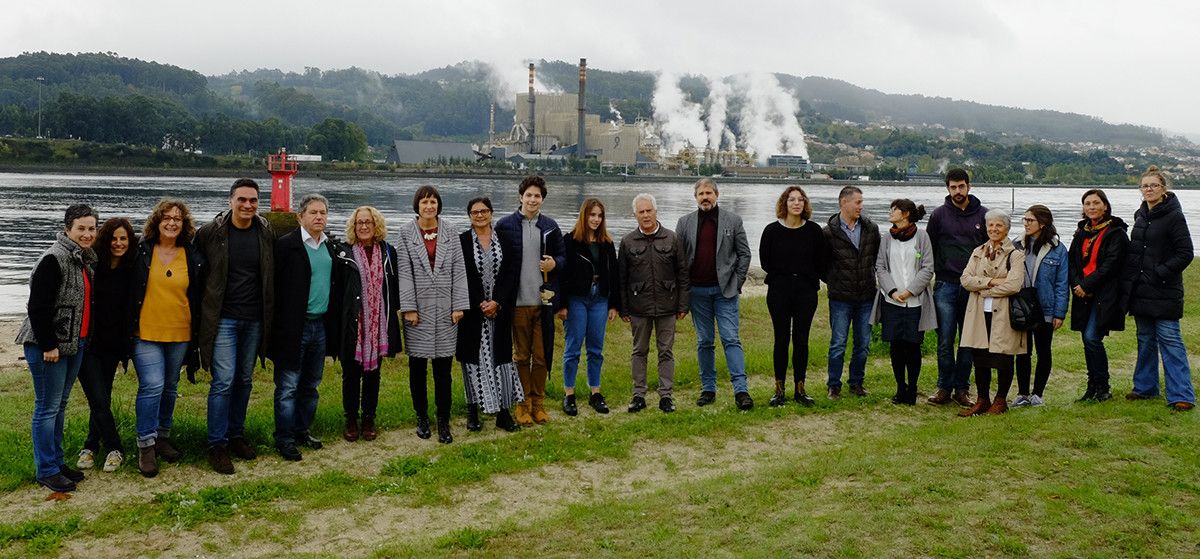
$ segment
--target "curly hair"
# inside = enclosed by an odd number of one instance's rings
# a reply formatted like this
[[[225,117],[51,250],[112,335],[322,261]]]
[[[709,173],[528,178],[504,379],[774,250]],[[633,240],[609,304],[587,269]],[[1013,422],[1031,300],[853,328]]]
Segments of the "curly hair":
[[[367,212],[374,223],[373,243],[379,243],[385,240],[387,236],[387,230],[384,216],[375,208],[371,206],[360,206],[351,213],[346,225],[346,242],[353,244],[359,243],[356,233],[356,227],[355,222],[360,212]]]
[[[137,234],[129,219],[122,217],[113,217],[105,220],[98,233],[94,249],[97,254],[100,265],[109,266],[112,257],[111,250],[111,244],[117,230],[122,228],[127,231],[129,247],[123,255],[119,257],[118,266],[122,268],[132,265],[135,258],[137,242]]]
[[[172,209],[178,208],[182,216],[181,231],[176,244],[181,245],[189,245],[194,238],[196,231],[190,211],[185,202],[176,198],[162,198],[152,211],[146,222],[143,232],[143,238],[151,244],[157,244],[159,236],[159,227],[166,213]]]
[[[801,214],[801,218],[807,221],[811,218],[812,210],[808,195],[800,186],[793,185],[786,188],[781,194],[776,204],[775,212],[777,219],[784,219],[787,214],[787,202],[792,192],[799,192],[804,200],[804,208]]]

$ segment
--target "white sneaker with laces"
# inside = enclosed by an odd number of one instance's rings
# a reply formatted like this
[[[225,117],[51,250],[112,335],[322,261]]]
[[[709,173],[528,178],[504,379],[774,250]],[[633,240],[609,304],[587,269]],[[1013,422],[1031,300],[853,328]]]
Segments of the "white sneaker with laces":
[[[118,469],[123,462],[123,454],[117,450],[112,450],[106,457],[105,462],[103,467],[103,471],[108,472],[112,472]]]
[[[1031,398],[1027,395],[1018,395],[1014,400],[1011,407],[1026,407],[1031,405]]]
[[[80,452],[76,467],[79,469],[90,469],[94,467],[94,455],[92,450],[84,448]]]
[[[1042,397],[1035,394],[1030,397],[1030,405],[1035,407],[1043,406],[1045,402]]]

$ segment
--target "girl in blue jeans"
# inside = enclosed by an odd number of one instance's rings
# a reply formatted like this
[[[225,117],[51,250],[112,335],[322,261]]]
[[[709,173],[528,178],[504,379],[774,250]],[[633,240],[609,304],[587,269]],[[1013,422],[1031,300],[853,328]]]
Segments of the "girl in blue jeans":
[[[614,243],[606,228],[605,209],[601,201],[590,197],[583,202],[575,227],[565,239],[566,265],[561,285],[563,305],[557,316],[565,322],[564,371],[564,389],[563,412],[574,417],[578,412],[574,391],[582,344],[586,341],[587,353],[587,378],[591,393],[588,404],[598,413],[605,414],[610,412],[600,388],[600,377],[603,360],[603,345],[607,322],[614,320],[619,310],[619,293],[616,252]]]

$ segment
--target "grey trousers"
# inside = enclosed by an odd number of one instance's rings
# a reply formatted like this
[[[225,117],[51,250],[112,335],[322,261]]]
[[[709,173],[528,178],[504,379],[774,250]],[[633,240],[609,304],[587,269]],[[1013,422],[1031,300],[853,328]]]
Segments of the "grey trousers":
[[[631,362],[633,393],[635,397],[645,397],[647,390],[647,376],[649,344],[652,328],[656,336],[658,363],[658,385],[657,390],[660,397],[670,397],[672,393],[675,365],[673,351],[676,323],[675,314],[657,317],[649,317],[631,316],[633,343]]]

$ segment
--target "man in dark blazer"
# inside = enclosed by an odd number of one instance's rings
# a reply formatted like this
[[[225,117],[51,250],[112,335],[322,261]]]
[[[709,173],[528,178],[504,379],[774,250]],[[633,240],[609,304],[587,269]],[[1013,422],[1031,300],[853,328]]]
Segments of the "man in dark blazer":
[[[754,406],[748,390],[744,353],[739,336],[739,297],[751,262],[751,253],[741,218],[727,209],[722,210],[717,204],[719,194],[716,183],[709,178],[702,178],[695,184],[694,195],[699,209],[678,219],[675,231],[686,250],[686,262],[690,271],[690,307],[697,336],[697,353],[702,391],[696,405],[705,406],[715,401],[716,389],[715,346],[715,329],[719,330],[737,406],[740,410],[749,410]]]
[[[337,356],[339,319],[337,308],[340,285],[336,271],[344,264],[339,261],[349,257],[346,250],[324,233],[328,215],[328,200],[319,194],[308,194],[302,198],[299,210],[300,227],[276,240],[274,245],[275,279],[275,328],[267,351],[274,364],[274,406],[275,426],[274,437],[276,448],[284,459],[297,462],[303,457],[297,447],[304,446],[316,450],[323,446],[309,431],[315,416],[318,400],[318,392],[326,356]]]

